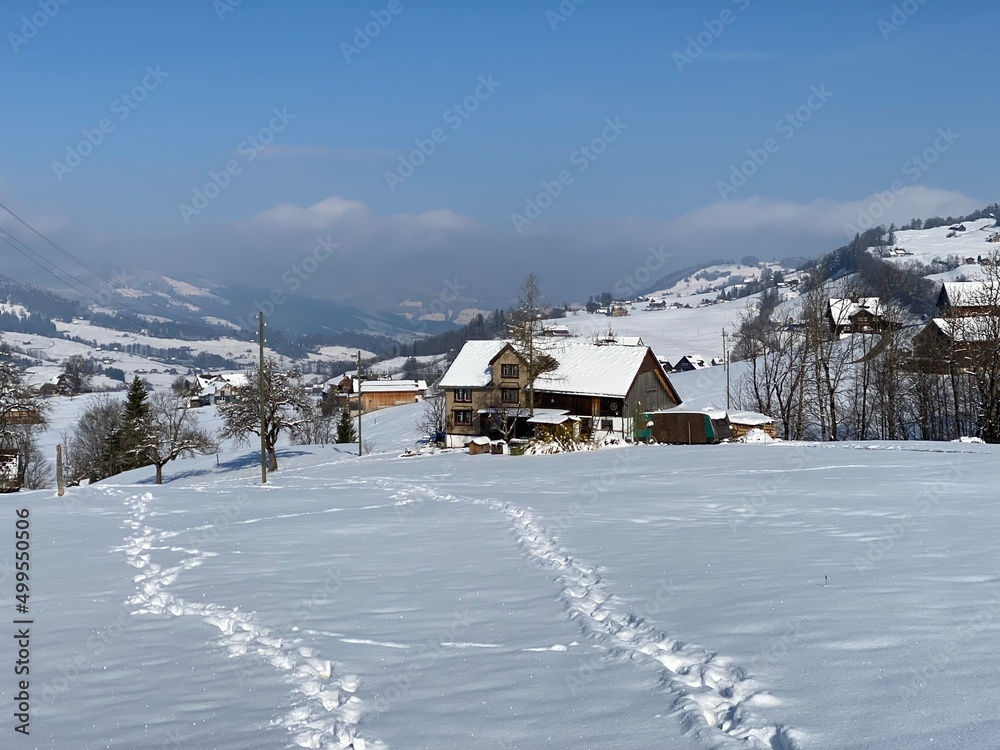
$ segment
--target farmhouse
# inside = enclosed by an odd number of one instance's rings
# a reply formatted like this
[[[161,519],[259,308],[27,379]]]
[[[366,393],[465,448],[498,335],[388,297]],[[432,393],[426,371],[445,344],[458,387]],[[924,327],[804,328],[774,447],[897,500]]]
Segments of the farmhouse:
[[[601,433],[627,433],[635,414],[670,408],[679,404],[681,400],[649,347],[591,343],[578,340],[548,341],[543,351],[557,363],[555,369],[540,376],[534,384],[534,405],[529,404],[526,362],[509,341],[467,341],[439,385],[446,395],[447,446],[460,448],[476,436],[501,437],[505,434],[519,436],[530,433],[538,423],[550,424],[554,419],[528,421],[533,417],[548,415],[562,422],[568,417],[579,423],[579,434],[585,439]]]
[[[361,407],[364,412],[368,412],[421,401],[428,388],[426,381],[405,379],[395,380],[360,380],[360,390],[358,378],[345,376],[338,385],[335,392],[329,393],[322,403],[330,406],[332,412],[332,404],[339,403],[340,407],[356,412],[359,404],[359,389]],[[324,405],[324,414],[328,408]]]
[[[944,282],[938,297],[937,304],[939,311],[944,318],[965,317],[1000,314],[1000,289],[993,288],[988,284],[981,281],[967,281],[963,282]]]
[[[856,298],[830,298],[828,302],[827,317],[831,332],[837,335],[860,333],[881,333],[898,329],[900,325],[889,320],[885,316],[885,310],[880,300],[876,297]]]
[[[953,318],[934,318],[912,338],[914,357],[924,371],[946,373],[953,366],[964,368],[981,364],[991,358],[1000,340],[1000,316],[960,316]]]

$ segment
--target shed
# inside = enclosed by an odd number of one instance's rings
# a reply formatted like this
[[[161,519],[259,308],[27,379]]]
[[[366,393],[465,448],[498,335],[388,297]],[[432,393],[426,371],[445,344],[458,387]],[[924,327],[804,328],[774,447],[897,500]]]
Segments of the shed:
[[[469,453],[471,455],[476,455],[491,454],[491,442],[489,438],[484,436],[478,436],[480,437],[475,437],[468,443]]]
[[[725,412],[711,409],[692,411],[672,409],[658,412],[653,412],[649,415],[652,425],[650,429],[652,438],[659,443],[684,444],[713,444],[732,437],[733,432]]]
[[[747,411],[739,411],[728,414],[734,438],[742,438],[752,429],[759,429],[763,431],[771,438],[776,438],[776,432],[775,421],[773,418],[763,414]]]

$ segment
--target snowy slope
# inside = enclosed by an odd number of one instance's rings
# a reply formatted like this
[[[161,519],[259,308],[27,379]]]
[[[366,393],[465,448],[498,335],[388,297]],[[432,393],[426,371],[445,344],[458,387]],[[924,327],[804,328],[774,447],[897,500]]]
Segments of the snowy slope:
[[[163,487],[145,469],[55,498],[51,491],[12,495],[0,517],[1,608],[12,614],[13,507],[30,507],[32,528],[32,733],[16,746],[44,748],[381,748],[839,748],[991,748],[1000,729],[989,681],[997,666],[1000,510],[993,501],[998,451],[992,446],[927,443],[676,447],[644,446],[556,456],[494,457],[449,452],[400,458],[398,450],[413,441],[419,405],[369,414],[364,430],[384,453],[358,458],[348,449],[286,447],[268,484],[260,487],[254,453],[231,453],[168,465]],[[0,695],[11,706],[13,679],[0,679]],[[9,636],[0,649],[8,665],[15,659]]]

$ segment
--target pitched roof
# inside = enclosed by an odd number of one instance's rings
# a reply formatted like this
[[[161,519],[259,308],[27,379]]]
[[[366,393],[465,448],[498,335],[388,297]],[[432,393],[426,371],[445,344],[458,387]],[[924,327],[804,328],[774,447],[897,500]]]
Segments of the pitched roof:
[[[883,317],[884,311],[881,302],[878,297],[869,297],[865,298],[829,298],[829,308],[832,319],[836,325],[849,325],[855,316],[862,312],[867,312],[878,317]]]
[[[648,347],[608,344],[597,345],[583,342],[560,342],[560,344],[546,346],[545,351],[556,359],[559,365],[555,371],[540,376],[535,384],[535,390],[543,392],[570,393],[583,395],[625,398],[648,351]]]
[[[995,299],[998,295],[990,290],[983,281],[954,281],[952,282],[944,282],[938,304],[945,302],[950,307],[967,307],[986,306],[992,303],[988,300]]]
[[[1000,319],[994,316],[970,316],[950,319],[934,318],[930,324],[936,327],[945,335],[961,343],[977,343],[997,341],[1000,337]]]
[[[439,387],[444,388],[467,387],[484,387],[490,385],[492,376],[489,362],[509,343],[501,340],[491,340],[487,341],[467,341],[440,382]]]

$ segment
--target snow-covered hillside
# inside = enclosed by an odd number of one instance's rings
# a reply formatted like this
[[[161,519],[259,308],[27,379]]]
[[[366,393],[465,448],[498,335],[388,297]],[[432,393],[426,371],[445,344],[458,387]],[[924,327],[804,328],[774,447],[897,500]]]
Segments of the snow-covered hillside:
[[[642,446],[556,456],[502,457],[447,453],[399,458],[399,448],[413,440],[417,406],[370,414],[366,430],[385,453],[358,458],[344,449],[286,447],[280,469],[261,487],[253,452],[172,463],[162,487],[144,469],[56,498],[51,491],[12,495],[0,520],[3,606],[13,620],[14,507],[30,508],[31,574],[30,738],[16,737],[18,746],[38,748],[498,748],[832,748],[991,747],[1000,729],[988,680],[998,665],[997,507],[992,498],[997,453],[994,447],[958,444]],[[13,675],[0,681],[2,699],[13,706]],[[12,665],[16,642],[8,636],[0,650]]]
[[[988,218],[962,223],[966,231],[954,231],[948,226],[919,230],[900,230],[896,232],[896,244],[897,252],[888,258],[891,262],[902,263],[912,259],[928,265],[935,261],[946,261],[953,256],[961,259],[986,257],[999,246],[989,241],[999,230],[993,226],[995,222],[993,218]]]

